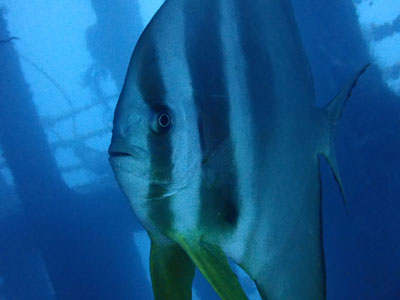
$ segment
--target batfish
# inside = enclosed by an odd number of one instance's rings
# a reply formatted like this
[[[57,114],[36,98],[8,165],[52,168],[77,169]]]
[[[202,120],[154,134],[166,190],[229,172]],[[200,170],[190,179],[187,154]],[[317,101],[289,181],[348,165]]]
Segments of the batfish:
[[[112,140],[109,150],[110,162],[118,182],[151,240],[150,267],[154,295],[157,300],[187,300],[192,298],[192,282],[196,266],[223,300],[239,300],[247,297],[229,263],[229,259],[243,268],[254,281],[262,298],[270,300],[321,300],[326,298],[325,274],[321,219],[321,188],[319,157],[326,157],[340,188],[343,192],[333,147],[335,127],[358,79],[367,67],[360,70],[326,107],[316,107],[312,76],[301,42],[290,0],[166,0],[144,31],[133,52],[122,91],[115,110]]]

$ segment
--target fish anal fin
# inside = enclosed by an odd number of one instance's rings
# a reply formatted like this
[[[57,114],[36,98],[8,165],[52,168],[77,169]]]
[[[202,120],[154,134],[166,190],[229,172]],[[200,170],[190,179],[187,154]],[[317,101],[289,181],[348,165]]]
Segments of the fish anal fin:
[[[151,244],[150,261],[150,270],[154,295],[156,300],[187,300],[192,299],[192,284],[195,272],[195,267],[191,259],[179,245],[171,241],[167,243],[152,238]]]

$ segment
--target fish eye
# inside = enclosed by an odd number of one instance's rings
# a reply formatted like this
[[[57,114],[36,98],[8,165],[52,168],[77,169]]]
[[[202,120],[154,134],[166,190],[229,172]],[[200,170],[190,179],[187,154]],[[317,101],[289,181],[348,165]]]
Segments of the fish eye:
[[[155,133],[159,134],[163,134],[170,130],[171,127],[173,122],[172,115],[168,110],[164,108],[154,115],[152,124],[152,128]]]
[[[162,128],[166,128],[170,126],[171,124],[171,117],[168,112],[163,112],[158,115],[158,125]]]

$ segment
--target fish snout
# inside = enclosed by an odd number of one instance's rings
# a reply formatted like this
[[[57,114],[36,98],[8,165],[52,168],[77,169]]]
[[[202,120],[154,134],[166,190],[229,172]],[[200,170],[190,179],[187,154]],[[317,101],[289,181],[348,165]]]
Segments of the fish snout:
[[[120,141],[113,141],[110,146],[108,150],[109,158],[110,160],[124,158],[132,158],[136,160],[140,160],[146,158],[147,156],[147,151],[143,148],[139,146],[135,145],[128,144]]]

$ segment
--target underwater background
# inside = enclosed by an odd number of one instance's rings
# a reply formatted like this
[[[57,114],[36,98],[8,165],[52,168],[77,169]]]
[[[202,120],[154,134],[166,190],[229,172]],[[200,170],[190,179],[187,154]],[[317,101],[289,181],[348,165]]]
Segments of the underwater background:
[[[148,268],[149,240],[117,185],[108,162],[107,148],[110,143],[113,113],[135,43],[146,25],[163,2],[159,0],[93,0],[89,1],[69,0],[0,0],[0,300],[51,299],[153,299]],[[339,191],[326,163],[321,166],[323,185],[323,223],[328,300],[400,300],[400,4],[399,0],[334,0],[292,0],[303,43],[313,72],[318,106],[325,105],[364,64],[373,64],[359,81],[347,106],[336,135],[336,152],[350,211],[346,213]],[[194,289],[194,299],[219,299],[203,277],[197,273]],[[252,282],[237,268],[243,285],[251,300],[260,299]]]

